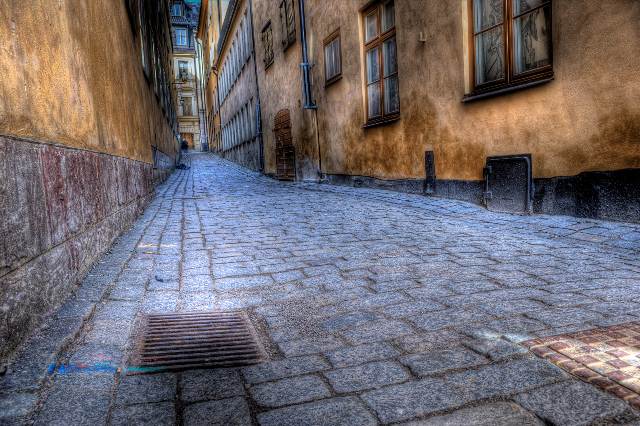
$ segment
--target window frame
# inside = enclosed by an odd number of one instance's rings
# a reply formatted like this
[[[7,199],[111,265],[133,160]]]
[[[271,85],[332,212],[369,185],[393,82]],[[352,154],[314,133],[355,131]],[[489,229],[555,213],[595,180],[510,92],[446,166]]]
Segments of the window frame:
[[[185,117],[190,117],[194,116],[193,111],[193,97],[191,96],[181,96],[182,100],[182,116]],[[187,104],[187,99],[189,100],[188,104],[189,106],[188,108],[184,108]],[[186,114],[187,110],[191,113],[190,114]]]
[[[275,56],[273,46],[273,27],[270,19],[263,27],[261,31],[261,36],[262,44],[264,55],[263,61],[265,68],[265,70],[269,68],[274,62],[274,58]],[[266,50],[267,45],[265,41],[265,36],[268,30],[270,32],[269,43],[268,48],[269,46],[270,57],[267,57],[267,48]]]
[[[173,3],[171,7],[171,16],[176,17],[182,16],[183,15],[182,6],[180,3]],[[174,7],[175,9],[177,5],[178,13],[179,14],[174,14]]]
[[[291,46],[295,44],[296,40],[296,25],[295,4],[293,0],[281,0],[279,7],[279,14],[280,14],[282,38],[281,42],[283,47],[283,51],[285,51]],[[291,11],[292,20],[291,22],[292,26],[293,27],[289,28],[289,11]],[[284,9],[284,20],[282,12]]]
[[[176,28],[175,31],[176,42],[176,46],[181,47],[189,47],[188,32],[189,31],[185,28]],[[178,31],[180,33],[184,32],[184,36],[185,44],[179,43]]]
[[[474,0],[468,0],[468,47],[470,92],[465,95],[463,101],[473,100],[509,92],[545,83],[554,79],[553,64],[553,0],[546,0],[540,5],[518,15],[513,16],[513,0],[502,0],[503,10],[503,23],[475,32]],[[550,64],[517,74],[515,72],[515,55],[513,49],[515,37],[513,32],[515,20],[536,10],[549,7],[549,18],[548,27],[550,32],[549,55]],[[480,84],[476,84],[476,50],[475,45],[476,37],[483,33],[501,26],[503,33],[503,54],[505,66],[504,75],[502,79]]]
[[[324,65],[325,83],[325,87],[329,86],[342,78],[342,48],[341,35],[340,28],[338,28],[323,40],[323,59]],[[338,72],[334,75],[328,78],[327,74],[326,51],[327,47],[337,39],[338,41],[338,56],[340,61],[339,66]]]
[[[361,23],[363,31],[362,36],[362,43],[364,66],[365,123],[363,127],[371,127],[396,121],[400,118],[401,113],[399,92],[400,88],[399,83],[399,64],[397,60],[397,28],[395,16],[395,0],[384,0],[376,2],[362,11],[361,16],[362,21]],[[370,118],[369,113],[369,103],[367,67],[367,53],[378,47],[378,67],[380,98],[379,105],[380,111],[380,115]],[[398,111],[393,113],[385,114],[384,109],[384,83],[385,77],[389,77],[395,75],[398,81]],[[394,37],[396,37],[396,72],[388,76],[384,76],[384,60],[383,49],[384,43]],[[393,26],[384,31],[382,29],[382,17],[384,6],[391,1],[394,1],[394,19]],[[377,35],[367,42],[367,37],[366,19],[373,14],[376,14],[377,31]]]
[[[184,74],[188,77],[191,73],[189,61],[181,59],[177,59],[178,65],[178,78],[181,78]],[[184,67],[181,66],[184,65]]]

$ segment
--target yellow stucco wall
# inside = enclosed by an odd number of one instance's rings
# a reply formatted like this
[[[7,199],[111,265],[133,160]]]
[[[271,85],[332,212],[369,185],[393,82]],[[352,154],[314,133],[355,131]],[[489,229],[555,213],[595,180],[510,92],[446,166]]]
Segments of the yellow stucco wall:
[[[324,173],[372,176],[385,179],[424,178],[424,151],[434,149],[438,179],[481,180],[485,156],[522,153],[532,153],[534,177],[570,176],[584,171],[611,170],[640,167],[640,2],[633,0],[602,2],[598,0],[553,1],[553,39],[555,80],[542,86],[465,104],[461,102],[465,94],[464,0],[396,0],[396,18],[400,89],[401,119],[395,123],[363,130],[364,117],[362,40],[359,11],[369,0],[309,0],[307,10],[310,27],[310,47],[314,64],[314,92],[319,106],[318,115]],[[339,27],[341,29],[343,78],[325,89],[322,40]],[[297,81],[281,87],[294,87],[298,99],[301,84]],[[419,41],[421,31],[426,37],[426,42]]]
[[[125,1],[39,0],[22,1],[9,0],[0,2],[0,92],[0,133],[57,143],[72,147],[87,149],[148,162],[152,161],[151,144],[172,157],[177,152],[175,139],[151,85],[146,80],[141,67],[139,37],[133,35],[125,7]]]
[[[288,109],[290,113],[292,138],[296,154],[296,176],[298,180],[312,180],[317,178],[318,161],[315,116],[315,111],[303,109],[304,101],[302,91],[301,52],[299,10],[297,1],[293,2],[295,10],[296,42],[283,50],[279,4],[258,0],[254,4],[254,36],[256,43],[257,73],[260,92],[265,168],[265,173],[276,174],[276,143],[273,129],[275,116],[281,110]],[[267,69],[264,62],[264,49],[261,37],[261,30],[270,20],[273,33],[273,47],[274,61]],[[315,29],[308,32],[311,37]]]

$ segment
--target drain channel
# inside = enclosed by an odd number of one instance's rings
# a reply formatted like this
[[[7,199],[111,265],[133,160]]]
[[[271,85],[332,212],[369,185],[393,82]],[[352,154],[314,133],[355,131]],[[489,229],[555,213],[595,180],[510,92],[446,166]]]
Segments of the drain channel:
[[[175,371],[200,368],[233,367],[254,364],[262,361],[264,353],[256,338],[256,334],[247,317],[241,312],[193,312],[189,313],[155,314],[147,316],[141,345],[135,361],[136,366],[128,369],[129,374],[152,373],[166,371]]]

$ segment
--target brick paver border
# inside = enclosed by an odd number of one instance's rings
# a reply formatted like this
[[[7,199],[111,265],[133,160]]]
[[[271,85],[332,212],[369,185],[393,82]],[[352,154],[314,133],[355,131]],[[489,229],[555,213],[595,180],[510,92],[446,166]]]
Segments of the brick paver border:
[[[539,357],[546,359],[573,375],[606,391],[628,402],[636,409],[640,409],[640,322],[632,322],[606,327],[596,328],[579,332],[534,339],[522,343]]]

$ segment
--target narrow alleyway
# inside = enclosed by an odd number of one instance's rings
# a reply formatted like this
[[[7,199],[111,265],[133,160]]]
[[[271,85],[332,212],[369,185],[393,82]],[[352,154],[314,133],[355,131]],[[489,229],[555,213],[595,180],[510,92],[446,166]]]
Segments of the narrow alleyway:
[[[422,420],[424,424],[586,424],[597,420],[624,423],[640,419],[628,403],[572,377],[519,344],[524,340],[640,320],[640,299],[637,290],[640,267],[640,226],[563,217],[494,214],[470,204],[383,191],[298,183],[282,183],[248,172],[209,154],[188,156],[192,168],[174,173],[136,224],[93,269],[77,292],[28,345],[0,384],[0,405],[10,423],[24,416],[37,424],[167,424],[362,425]],[[125,371],[141,313],[247,309],[269,355],[267,362],[242,369],[198,370],[174,374],[125,375]]]

